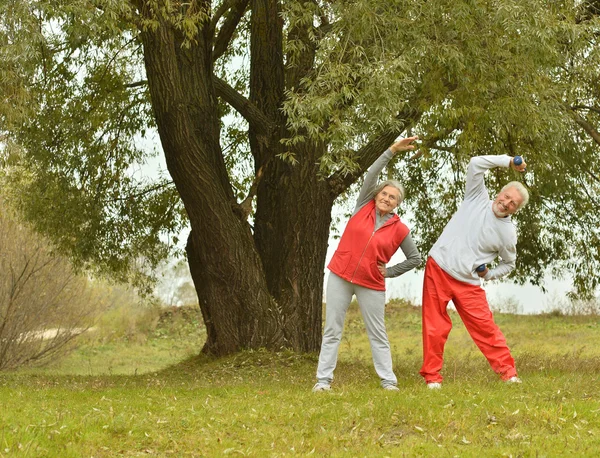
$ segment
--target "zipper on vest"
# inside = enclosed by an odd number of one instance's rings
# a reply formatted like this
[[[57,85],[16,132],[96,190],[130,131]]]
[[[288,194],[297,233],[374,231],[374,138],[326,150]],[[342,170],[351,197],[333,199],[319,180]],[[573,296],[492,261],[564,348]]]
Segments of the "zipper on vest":
[[[371,235],[367,243],[364,248],[356,268],[355,269],[355,270],[350,281],[352,284],[355,275],[358,269],[366,251],[366,250],[376,231],[377,230],[374,230]]]

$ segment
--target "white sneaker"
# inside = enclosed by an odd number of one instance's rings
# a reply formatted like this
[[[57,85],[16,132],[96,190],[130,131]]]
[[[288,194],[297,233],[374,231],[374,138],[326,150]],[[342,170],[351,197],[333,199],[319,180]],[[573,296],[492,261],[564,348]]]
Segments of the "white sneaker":
[[[431,383],[427,383],[427,388],[433,390],[438,390],[442,388],[442,384],[438,382],[429,382]]]
[[[399,391],[399,388],[397,386],[393,385],[385,385],[387,386],[383,387],[384,390],[393,391]]]
[[[518,384],[522,383],[522,381],[519,377],[515,376],[514,376],[509,379],[508,379],[504,382],[511,384]]]
[[[312,389],[312,392],[329,391],[331,390],[331,386],[329,384],[320,382],[317,382]]]

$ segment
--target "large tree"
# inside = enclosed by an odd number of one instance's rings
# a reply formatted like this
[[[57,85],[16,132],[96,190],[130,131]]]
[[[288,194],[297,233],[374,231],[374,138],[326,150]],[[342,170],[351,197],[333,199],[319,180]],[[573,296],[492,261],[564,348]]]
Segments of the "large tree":
[[[474,154],[524,154],[532,167],[525,179],[532,192],[531,206],[519,216],[520,253],[517,281],[540,284],[547,270],[569,268],[579,292],[592,294],[599,280],[598,198],[598,79],[597,22],[593,3],[528,0],[420,0],[291,1],[275,0],[170,1],[166,0],[2,0],[2,54],[19,69],[9,74],[15,88],[27,88],[25,122],[1,112],[10,182],[23,213],[79,264],[138,281],[170,252],[173,238],[185,223],[192,227],[185,248],[208,334],[204,351],[218,355],[258,347],[315,351],[320,343],[323,276],[332,205],[398,135],[413,132],[423,137],[421,156],[413,161],[403,157],[392,166],[405,182],[409,193],[405,208],[414,214],[415,235],[424,253],[460,202],[466,161]],[[155,128],[170,176],[152,182],[136,179],[135,169],[148,155],[142,137]],[[510,172],[499,171],[489,177],[491,186],[510,178]]]

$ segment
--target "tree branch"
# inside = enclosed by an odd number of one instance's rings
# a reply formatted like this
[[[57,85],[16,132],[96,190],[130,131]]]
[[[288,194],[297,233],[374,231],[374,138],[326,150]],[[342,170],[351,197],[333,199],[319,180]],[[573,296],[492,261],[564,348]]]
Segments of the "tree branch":
[[[145,195],[164,188],[167,188],[174,185],[174,183],[172,180],[168,180],[153,186],[147,188],[135,193],[129,194],[125,196],[112,198],[113,199],[108,199],[102,200],[103,204],[106,204],[114,202],[125,201],[136,199]]]
[[[254,180],[245,199],[238,205],[238,215],[242,221],[248,222],[247,221],[252,209],[252,201],[257,192],[258,186],[263,176],[263,171],[264,165],[259,168],[257,172]]]
[[[585,109],[586,110],[592,111],[596,113],[600,114],[600,108],[596,107],[589,106],[583,105],[575,105],[570,107],[570,109],[574,111],[579,110]]]
[[[396,118],[403,120],[403,126],[400,128],[383,132],[379,134],[357,152],[358,160],[358,168],[355,172],[348,174],[344,174],[341,172],[336,172],[330,176],[327,180],[333,192],[337,196],[344,192],[385,150],[385,149],[391,145],[396,138],[410,126],[416,123],[422,114],[421,111],[411,108],[408,104]]]
[[[240,94],[226,82],[216,76],[213,76],[213,83],[218,96],[230,105],[241,115],[245,118],[254,130],[258,133],[268,137],[275,128],[275,124],[255,105],[245,97]]]
[[[230,8],[234,0],[224,0],[220,5],[211,18],[210,27],[211,35],[216,29],[216,27],[219,21],[223,16]]]
[[[145,86],[149,83],[148,82],[147,80],[141,80],[136,82],[125,84],[124,86],[127,88],[135,88]]]
[[[243,17],[248,6],[249,0],[229,0],[231,1],[224,2],[214,15],[211,24],[211,29],[216,30],[216,25],[220,18],[229,10],[229,12],[214,41],[213,52],[213,62],[215,61],[224,54],[239,23]]]
[[[600,145],[600,133],[586,120],[582,117],[574,110],[566,107],[569,113],[575,122],[587,132],[598,145]]]
[[[296,52],[288,51],[286,59],[289,65],[286,69],[286,87],[290,88],[299,86],[301,80],[311,73],[315,72],[314,64],[316,52],[318,45],[311,36],[311,32],[320,40],[324,39],[328,32],[333,29],[326,15],[322,14],[320,17],[321,25],[315,26],[311,23],[293,27],[288,30],[288,42],[298,41],[302,43],[303,47],[301,51]],[[313,3],[316,4],[316,0],[309,0]]]

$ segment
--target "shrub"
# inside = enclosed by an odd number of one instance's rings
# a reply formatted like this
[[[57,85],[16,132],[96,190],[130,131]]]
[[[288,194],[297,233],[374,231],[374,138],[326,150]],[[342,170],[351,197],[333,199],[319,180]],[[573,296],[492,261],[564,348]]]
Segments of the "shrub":
[[[546,310],[545,314],[548,314],[556,316],[568,316],[589,315],[600,316],[600,302],[596,299],[586,300],[582,300],[564,296],[558,296],[554,295],[546,306]]]
[[[521,304],[518,299],[514,296],[508,296],[510,297],[500,299],[500,300],[492,302],[490,300],[490,306],[492,311],[500,313],[513,314],[523,314],[523,308]]]
[[[103,301],[96,293],[90,280],[75,273],[67,260],[53,252],[51,247],[28,228],[18,222],[8,209],[4,201],[0,198],[0,288],[0,370],[11,369],[29,363],[42,361],[67,350],[70,343],[92,325],[94,316]]]
[[[121,286],[115,286],[108,292],[106,297],[110,297],[110,307],[99,318],[97,324],[97,330],[92,338],[102,343],[118,341],[126,341],[138,343],[145,343],[150,335],[154,332],[160,319],[161,307],[154,301],[142,298],[136,294],[135,290]]]

